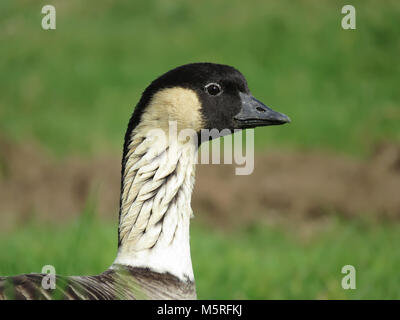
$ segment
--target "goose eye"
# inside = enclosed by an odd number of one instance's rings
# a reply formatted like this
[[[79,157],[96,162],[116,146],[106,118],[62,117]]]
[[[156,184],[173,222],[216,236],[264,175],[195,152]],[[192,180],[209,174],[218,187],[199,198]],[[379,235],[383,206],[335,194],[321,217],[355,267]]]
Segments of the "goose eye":
[[[216,96],[222,93],[222,91],[221,86],[217,83],[210,83],[206,85],[205,88],[206,91],[209,95]]]

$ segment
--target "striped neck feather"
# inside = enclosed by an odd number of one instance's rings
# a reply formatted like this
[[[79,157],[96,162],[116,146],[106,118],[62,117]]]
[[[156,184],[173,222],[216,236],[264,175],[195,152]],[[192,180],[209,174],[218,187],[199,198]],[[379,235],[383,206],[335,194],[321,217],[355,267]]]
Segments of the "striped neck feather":
[[[194,184],[195,162],[197,148],[191,141],[183,143],[167,141],[154,134],[142,133],[138,129],[134,131],[124,159],[125,163],[122,180],[119,232],[119,245],[118,254],[114,264],[128,265],[134,267],[146,267],[156,272],[163,273],[168,272],[183,281],[194,281],[190,252],[189,235],[190,218],[192,217],[191,196]]]

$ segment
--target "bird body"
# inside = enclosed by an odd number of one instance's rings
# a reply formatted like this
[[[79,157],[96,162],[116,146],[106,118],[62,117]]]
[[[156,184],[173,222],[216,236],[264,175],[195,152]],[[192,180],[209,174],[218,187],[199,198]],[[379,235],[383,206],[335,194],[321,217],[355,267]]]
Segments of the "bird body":
[[[42,284],[45,280],[46,274],[27,274],[9,277],[0,277],[0,300],[70,300],[107,300],[168,299],[196,299],[195,284],[189,281],[183,282],[168,273],[161,273],[152,271],[146,268],[136,268],[118,265],[112,265],[114,266],[99,275],[91,276],[61,276],[57,275],[55,280],[57,284],[55,290],[45,289]]]
[[[0,277],[0,299],[196,299],[196,294],[190,251],[189,234],[190,220],[193,215],[191,207],[191,196],[194,184],[196,159],[199,145],[205,140],[201,134],[203,130],[228,131],[289,122],[288,117],[267,107],[251,95],[244,77],[239,71],[230,66],[208,63],[194,63],[175,68],[156,79],[146,88],[130,119],[125,137],[121,175],[121,189],[118,236],[118,251],[116,259],[109,269],[97,276],[56,276],[56,290],[44,289],[42,285],[44,274],[30,274],[11,277]]]

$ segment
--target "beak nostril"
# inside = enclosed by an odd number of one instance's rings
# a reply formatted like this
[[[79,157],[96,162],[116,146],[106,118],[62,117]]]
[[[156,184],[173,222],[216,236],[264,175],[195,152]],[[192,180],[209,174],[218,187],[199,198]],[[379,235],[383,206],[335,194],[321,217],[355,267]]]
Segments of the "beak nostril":
[[[263,108],[259,107],[256,108],[256,109],[261,112],[265,112],[265,110]]]

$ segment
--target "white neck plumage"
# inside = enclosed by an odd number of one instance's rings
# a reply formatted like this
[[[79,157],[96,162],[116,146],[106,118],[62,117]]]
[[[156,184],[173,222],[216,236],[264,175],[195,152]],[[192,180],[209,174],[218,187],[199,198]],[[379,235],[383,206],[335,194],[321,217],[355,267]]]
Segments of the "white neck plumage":
[[[163,273],[168,272],[183,281],[194,281],[190,252],[189,235],[189,226],[192,215],[191,202],[191,196],[194,184],[195,163],[197,148],[195,144],[190,141],[180,142],[169,138],[163,139],[156,131],[152,133],[140,124],[132,133],[131,139],[126,155],[122,183],[119,230],[119,248],[117,257],[114,263],[136,267],[144,267],[156,272]]]

